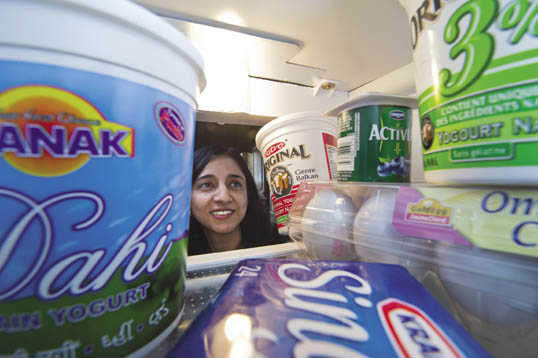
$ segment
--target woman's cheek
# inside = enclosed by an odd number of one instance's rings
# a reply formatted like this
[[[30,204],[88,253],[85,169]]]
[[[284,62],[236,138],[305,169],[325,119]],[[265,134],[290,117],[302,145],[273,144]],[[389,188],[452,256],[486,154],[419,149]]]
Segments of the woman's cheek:
[[[241,220],[245,217],[247,209],[248,209],[248,197],[246,193],[246,192],[242,195],[241,208]]]
[[[204,209],[207,205],[207,196],[200,192],[196,191],[192,191],[191,194],[191,211],[194,216],[199,220],[200,215],[204,210]]]

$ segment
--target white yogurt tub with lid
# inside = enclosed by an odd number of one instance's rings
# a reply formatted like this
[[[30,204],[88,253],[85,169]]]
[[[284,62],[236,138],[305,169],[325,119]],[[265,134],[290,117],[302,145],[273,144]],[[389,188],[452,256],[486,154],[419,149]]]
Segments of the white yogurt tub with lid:
[[[263,156],[265,168],[279,233],[284,235],[288,234],[287,223],[288,213],[300,184],[303,180],[332,180],[336,172],[336,153],[337,149],[336,128],[336,120],[332,117],[323,117],[319,112],[300,112],[283,116],[271,121],[261,128],[256,137],[256,146]]]
[[[93,357],[147,356],[177,326],[184,306],[183,296],[189,215],[196,97],[205,85],[202,58],[186,37],[159,17],[128,1],[35,0],[17,1],[0,1],[0,174],[0,352],[0,356]]]
[[[537,185],[538,181],[538,112],[538,33],[536,27],[538,5],[533,1],[489,0],[477,1],[445,1],[400,0],[408,14],[415,66],[421,127],[425,178],[429,183]]]

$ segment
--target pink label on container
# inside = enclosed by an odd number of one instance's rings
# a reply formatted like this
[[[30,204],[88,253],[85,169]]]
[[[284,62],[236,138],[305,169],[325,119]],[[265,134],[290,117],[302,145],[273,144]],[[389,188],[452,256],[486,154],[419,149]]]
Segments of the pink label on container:
[[[405,220],[409,222],[413,222],[424,223],[439,225],[450,225],[450,218],[448,217],[439,217],[432,215],[413,213],[408,212],[406,215]]]
[[[430,198],[426,198],[416,202],[412,202],[407,205],[405,216],[405,220],[409,222],[425,223],[435,225],[440,225],[447,226],[451,225],[451,208],[442,205],[438,200]]]
[[[435,198],[423,197],[413,186],[402,186],[398,190],[393,218],[393,228],[401,235],[447,242],[460,245],[468,246],[472,246],[471,242],[451,227],[452,208],[444,205]]]

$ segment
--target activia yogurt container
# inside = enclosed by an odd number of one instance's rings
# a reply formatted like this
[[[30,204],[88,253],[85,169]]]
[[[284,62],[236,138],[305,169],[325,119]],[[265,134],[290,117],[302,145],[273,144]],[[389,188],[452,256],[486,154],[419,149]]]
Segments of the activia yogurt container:
[[[338,138],[337,177],[338,181],[396,182],[409,182],[410,171],[411,109],[416,107],[416,99],[411,97],[377,93],[367,93],[356,97],[326,112],[327,116],[338,116]]]
[[[169,24],[135,4],[125,1],[13,1],[0,2],[0,357],[144,357],[176,327],[182,313],[189,212],[196,96],[205,84],[202,59],[189,41]]]
[[[538,5],[535,1],[519,0],[447,1],[399,0],[408,12],[415,66],[424,160],[425,179],[430,182],[441,183],[466,183],[534,185],[538,183],[538,96]]]
[[[299,112],[286,115],[273,120],[262,127],[256,135],[256,146],[263,156],[267,180],[270,188],[273,207],[279,233],[286,236],[288,232],[287,224],[288,213],[301,182],[308,180],[332,180],[336,171],[336,152],[337,148],[336,131],[336,119],[322,116],[319,112]]]

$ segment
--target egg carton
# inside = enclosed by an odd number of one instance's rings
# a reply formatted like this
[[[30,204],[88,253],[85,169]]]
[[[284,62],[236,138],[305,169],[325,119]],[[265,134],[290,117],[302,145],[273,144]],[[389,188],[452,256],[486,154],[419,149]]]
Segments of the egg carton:
[[[496,357],[538,357],[538,247],[538,189],[528,189],[489,187],[457,187],[421,184],[349,183],[317,181],[301,183],[288,217],[289,235],[310,258],[324,260],[352,260],[398,264],[404,266],[458,320]]]

